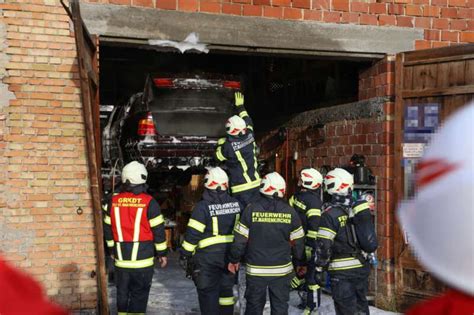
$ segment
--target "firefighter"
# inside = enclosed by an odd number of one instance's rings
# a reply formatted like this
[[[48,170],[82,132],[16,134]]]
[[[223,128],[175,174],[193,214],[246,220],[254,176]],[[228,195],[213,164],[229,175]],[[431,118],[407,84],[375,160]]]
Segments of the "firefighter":
[[[246,207],[248,203],[258,196],[258,189],[260,185],[260,177],[257,171],[257,148],[254,137],[253,127],[253,123],[244,106],[244,95],[238,91],[235,95],[235,103],[238,113],[227,120],[226,126],[227,137],[219,140],[215,154],[217,161],[224,162],[229,173],[231,190],[233,196],[235,197]]]
[[[377,240],[368,203],[364,200],[353,202],[352,196],[353,182],[353,175],[342,169],[336,168],[325,175],[324,185],[327,192],[332,196],[331,205],[322,215],[316,241],[316,264],[318,273],[317,280],[323,267],[327,267],[330,275],[332,292],[336,313],[339,315],[370,314],[366,297],[368,290],[368,279],[370,271],[370,265],[368,259],[370,253],[372,256],[377,247]]]
[[[321,188],[323,180],[322,176],[315,168],[305,168],[300,172],[300,176],[298,184],[301,190],[289,199],[289,203],[296,211],[299,214],[305,234],[305,248],[307,268],[306,274],[304,278],[300,279],[302,277],[295,276],[292,281],[292,288],[296,288],[303,285],[307,293],[304,308],[304,314],[310,314],[317,307],[317,297],[319,286],[315,281],[315,270],[314,259],[317,233],[321,216],[321,209],[322,205],[321,194]]]
[[[113,255],[115,262],[117,294],[117,306],[118,314],[145,313],[154,270],[154,259],[156,255],[163,269],[167,263],[167,247],[164,228],[164,220],[157,202],[146,191],[147,170],[143,164],[134,161],[127,164],[122,171],[122,191],[113,196],[104,218],[104,230],[107,246],[114,249]]]
[[[462,109],[446,121],[444,125],[434,137],[421,160],[418,164],[415,176],[416,194],[414,199],[403,202],[398,211],[398,217],[418,260],[435,277],[448,286],[448,290],[440,296],[415,306],[406,313],[410,315],[417,315],[474,314],[474,240],[473,236],[474,208],[474,142],[471,137],[474,133],[474,102]]]
[[[234,237],[232,233],[242,209],[239,201],[228,194],[228,176],[221,168],[217,167],[209,170],[205,177],[204,185],[206,189],[203,194],[202,200],[198,202],[194,208],[188,224],[181,252],[184,260],[190,262],[192,257],[193,270],[192,277],[197,289],[201,313],[212,315],[216,314],[232,315],[234,306],[233,287],[236,277],[227,270],[226,257]]]
[[[262,314],[265,305],[267,288],[270,296],[271,311],[272,315],[288,314],[288,305],[291,279],[293,275],[292,253],[296,261],[301,261],[304,255],[304,233],[299,216],[283,199],[286,188],[286,182],[278,173],[274,172],[264,176],[260,189],[261,197],[252,202],[245,210],[240,221],[234,229],[234,240],[230,252],[228,270],[234,273],[239,269],[240,259],[245,256],[246,265],[247,285],[245,294],[247,315]]]

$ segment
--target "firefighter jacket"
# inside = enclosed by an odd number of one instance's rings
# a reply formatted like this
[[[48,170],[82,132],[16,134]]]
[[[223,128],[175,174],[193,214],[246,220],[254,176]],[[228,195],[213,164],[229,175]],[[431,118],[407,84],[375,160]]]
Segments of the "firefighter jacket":
[[[370,212],[368,203],[365,201],[357,201],[351,205],[347,205],[337,202],[337,195],[335,200],[333,199],[332,205],[322,215],[317,237],[316,248],[317,255],[316,266],[328,267],[328,271],[332,273],[345,274],[349,276],[356,274],[364,274],[370,271],[369,265],[365,257],[364,252],[373,252],[377,248],[376,235]]]
[[[304,231],[301,225],[300,219],[296,211],[292,208],[282,199],[266,197],[263,196],[247,206],[234,230],[234,234],[235,238],[230,251],[229,259],[231,263],[238,263],[245,254],[246,268],[247,275],[267,277],[283,276],[293,273],[292,257],[299,262],[304,258]]]
[[[318,190],[314,191],[310,190],[304,190],[299,192],[294,195],[289,199],[289,203],[296,211],[300,217],[305,234],[306,238],[305,242],[307,247],[308,246],[314,249],[316,245],[316,239],[320,221],[321,217],[321,213],[322,203],[320,195]]]
[[[182,245],[183,254],[189,256],[193,254],[197,251],[201,252],[224,253],[227,251],[234,238],[232,232],[238,219],[242,209],[240,203],[226,192],[205,190],[203,194],[203,198],[195,206],[188,224],[183,244]]]
[[[146,193],[146,185],[140,185],[114,195],[106,210],[104,218],[104,230],[107,246],[114,249],[115,261],[115,266],[129,270],[134,270],[154,267],[154,256],[165,256],[167,253],[167,246],[164,229],[164,219],[160,212],[159,203]]]
[[[234,194],[256,188],[260,186],[260,177],[257,171],[257,148],[254,136],[252,120],[245,109],[243,105],[237,107],[240,117],[244,119],[247,125],[247,131],[245,135],[235,137],[231,136],[219,140],[215,155],[217,160],[226,164],[229,174],[230,180],[231,192]]]

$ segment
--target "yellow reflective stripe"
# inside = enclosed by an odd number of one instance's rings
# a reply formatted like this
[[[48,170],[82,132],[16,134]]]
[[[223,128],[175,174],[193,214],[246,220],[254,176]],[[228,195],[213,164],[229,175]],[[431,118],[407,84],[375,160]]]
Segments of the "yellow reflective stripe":
[[[219,161],[223,161],[227,160],[225,156],[222,153],[222,147],[220,146],[219,145],[216,151],[216,157],[217,157]]]
[[[254,175],[256,179],[259,179],[260,177],[257,170],[258,168],[257,155],[256,151],[257,147],[255,141],[254,143],[254,147],[253,151],[254,155],[254,167],[255,171]]]
[[[216,217],[212,217],[212,226],[213,232],[212,232],[215,236],[219,234],[218,231],[219,233],[218,222],[218,218]]]
[[[118,315],[128,315],[128,312],[118,312]]]
[[[235,186],[234,185],[231,189],[232,193],[236,193],[248,190],[254,188],[259,187],[260,185],[260,179],[258,179],[252,182]]]
[[[106,241],[107,247],[114,247],[114,240],[108,240]]]
[[[304,231],[302,227],[300,227],[290,233],[290,240],[295,240],[304,237]]]
[[[202,233],[203,233],[206,227],[206,225],[196,220],[191,218],[188,223],[188,227],[194,228],[196,230]]]
[[[235,153],[237,158],[241,165],[243,170],[243,175],[247,183],[250,183],[251,181],[251,180],[248,174],[247,175],[248,168],[247,164],[243,158],[240,151],[236,151]]]
[[[155,250],[158,251],[163,251],[167,249],[167,242],[165,241],[166,242],[159,243],[155,243]]]
[[[239,113],[239,117],[244,118],[249,116],[247,111],[245,110]]]
[[[369,208],[369,207],[368,203],[365,202],[353,208],[354,214],[354,215],[365,210],[368,210]]]
[[[218,140],[217,144],[219,145],[223,145],[226,141],[226,138],[224,137],[219,139]]]
[[[321,227],[318,232],[317,235],[318,238],[322,238],[332,240],[334,239],[337,233],[332,230],[328,228]]]
[[[240,222],[240,214],[236,214],[234,225],[234,230]]]
[[[312,230],[308,230],[307,235],[305,235],[309,238],[313,238],[313,239],[317,238],[317,231]]]
[[[295,205],[303,210],[306,210],[307,206],[305,204],[300,201],[296,199],[296,196],[293,201],[294,205]]]
[[[116,244],[117,256],[119,257],[116,257],[120,260],[124,260],[123,259],[121,248],[121,245],[118,241]]]
[[[314,285],[308,285],[308,289],[312,291],[315,291],[319,289],[320,287],[320,286],[316,284]]]
[[[138,252],[139,246],[139,242],[134,242],[132,249],[131,259],[132,261],[136,261],[137,259]]]
[[[102,207],[103,211],[106,212],[107,212],[108,208],[108,204],[104,204]]]
[[[289,263],[285,265],[273,266],[256,266],[248,264],[246,266],[246,272],[248,275],[261,276],[281,276],[289,274],[293,272],[293,267],[292,263]]]
[[[144,268],[149,267],[154,265],[154,257],[151,257],[146,259],[133,261],[125,260],[115,260],[115,266],[123,268]]]
[[[234,231],[247,238],[249,237],[249,229],[243,224],[239,222],[235,228],[234,227]]]
[[[106,215],[104,217],[104,223],[108,225],[111,225],[111,220],[110,216]]]
[[[315,209],[316,208],[312,209],[309,209],[306,213],[306,215],[308,218],[314,216],[321,216],[321,210],[319,209]]]
[[[119,242],[123,242],[123,236],[121,226],[120,211],[119,207],[114,207],[115,220],[117,233],[118,235],[118,240]]]
[[[134,226],[133,242],[139,242],[140,228],[141,219],[143,211],[143,208],[138,208],[135,219]]]
[[[247,125],[247,128],[253,131],[253,126],[249,125]]]
[[[150,220],[149,219],[150,227],[152,227],[152,228],[157,226],[163,223],[164,223],[164,218],[160,213],[160,215]]]
[[[289,204],[292,208],[294,204],[294,201],[295,197],[293,196],[291,196],[289,200]]]
[[[224,306],[234,305],[235,301],[234,302],[234,298],[233,296],[231,297],[220,297],[219,300],[219,305]]]
[[[194,245],[186,241],[183,241],[182,246],[184,250],[185,248],[185,250],[190,252],[194,252],[194,251],[197,246],[198,245]]]
[[[198,244],[198,248],[204,248],[213,245],[224,243],[229,243],[233,242],[234,236],[232,235],[219,235],[212,237],[201,240]]]
[[[363,266],[359,260],[351,257],[352,258],[335,259],[330,262],[328,270],[344,270],[362,267]]]
[[[305,246],[305,252],[307,259],[310,259],[312,255],[313,249],[313,248],[309,246]]]

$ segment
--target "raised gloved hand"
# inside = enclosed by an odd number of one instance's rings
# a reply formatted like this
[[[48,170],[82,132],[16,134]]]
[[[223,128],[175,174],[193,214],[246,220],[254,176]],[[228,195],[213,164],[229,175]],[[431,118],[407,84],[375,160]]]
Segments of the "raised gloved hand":
[[[241,92],[237,92],[234,94],[235,98],[235,105],[238,106],[242,106],[244,103],[244,96]]]

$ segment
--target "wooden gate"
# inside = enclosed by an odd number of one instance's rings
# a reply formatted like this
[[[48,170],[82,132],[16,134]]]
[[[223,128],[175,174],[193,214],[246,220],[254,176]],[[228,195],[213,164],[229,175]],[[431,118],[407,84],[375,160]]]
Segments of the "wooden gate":
[[[85,128],[90,185],[90,189],[92,201],[92,206],[94,218],[97,261],[98,304],[100,314],[109,314],[105,265],[105,258],[101,203],[102,197],[101,164],[100,112],[99,99],[98,48],[97,50],[98,38],[90,35],[81,17],[80,10],[79,0],[70,0],[70,8],[61,0],[63,6],[73,22],[77,52],[81,92],[81,98]]]
[[[395,152],[395,162],[394,170],[396,194],[396,200],[411,197],[414,193],[413,179],[412,174],[418,158],[424,146],[437,126],[450,114],[470,101],[474,100],[474,45],[462,45],[450,47],[402,53],[397,55],[396,64]],[[409,240],[398,227],[395,235],[396,283],[399,306],[403,310],[417,301],[437,294],[443,290],[444,286],[431,276],[423,267],[419,265],[409,249]]]

